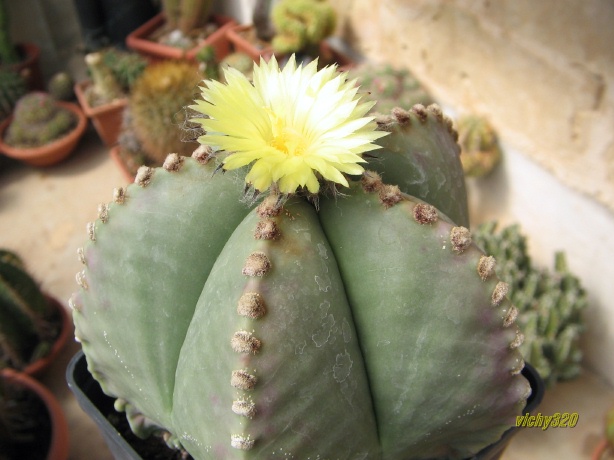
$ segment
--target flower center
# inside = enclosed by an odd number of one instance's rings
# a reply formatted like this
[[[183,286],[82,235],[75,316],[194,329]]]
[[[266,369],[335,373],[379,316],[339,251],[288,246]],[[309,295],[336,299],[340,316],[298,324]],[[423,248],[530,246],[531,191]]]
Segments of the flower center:
[[[269,144],[273,147],[289,156],[303,156],[307,145],[305,137],[301,132],[293,127],[288,125],[283,118],[269,112],[271,119],[272,132],[273,136]]]

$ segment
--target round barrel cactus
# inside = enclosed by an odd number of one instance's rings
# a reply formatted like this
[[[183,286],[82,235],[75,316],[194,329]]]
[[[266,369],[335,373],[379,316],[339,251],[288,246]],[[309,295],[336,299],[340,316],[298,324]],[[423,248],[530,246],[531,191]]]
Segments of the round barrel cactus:
[[[466,458],[499,439],[522,411],[531,388],[521,373],[524,363],[518,348],[523,338],[514,323],[517,312],[506,297],[507,287],[494,273],[495,261],[472,243],[470,231],[437,209],[447,190],[456,204],[465,188],[455,180],[461,167],[452,125],[436,106],[399,110],[377,120],[364,116],[373,104],[359,102],[355,85],[332,67],[317,71],[316,62],[299,68],[292,58],[282,71],[274,59],[254,67],[253,84],[232,68],[224,69],[226,83],[207,81],[194,109],[204,114],[195,120],[206,131],[192,157],[169,154],[162,168],[141,167],[133,185],[115,190],[112,203],[99,206],[99,218],[87,226],[89,239],[79,253],[84,268],[76,275],[80,288],[70,301],[78,339],[82,344],[91,373],[125,413],[137,435],[162,434],[170,444],[202,459],[253,459],[290,458],[365,459]],[[386,183],[387,172],[402,167],[408,176],[421,171],[421,183],[408,184],[423,195],[410,196],[406,182]],[[422,164],[412,164],[418,147]],[[462,216],[463,205],[450,206]],[[438,164],[435,170],[424,169],[424,164]]]

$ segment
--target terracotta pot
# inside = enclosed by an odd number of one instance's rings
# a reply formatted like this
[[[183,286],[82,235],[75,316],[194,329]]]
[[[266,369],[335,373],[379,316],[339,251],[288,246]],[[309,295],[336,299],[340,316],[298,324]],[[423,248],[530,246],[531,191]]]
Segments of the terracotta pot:
[[[46,296],[47,300],[60,317],[61,321],[61,328],[60,333],[53,345],[49,353],[45,356],[36,360],[24,368],[21,372],[35,378],[42,376],[49,367],[56,359],[65,346],[69,339],[73,338],[73,323],[65,307],[57,300],[49,296]]]
[[[227,29],[227,37],[236,52],[241,52],[250,56],[254,61],[259,62],[261,56],[268,60],[273,54],[273,50],[270,43],[262,42],[258,42],[255,33],[255,29],[253,25],[247,25],[243,24],[233,26]]]
[[[119,153],[120,149],[119,145],[112,147],[109,153],[111,157],[121,172],[126,181],[129,183],[133,182],[135,177],[129,170],[121,158]]]
[[[60,404],[54,395],[48,389],[31,377],[26,374],[7,368],[0,371],[0,377],[14,384],[23,386],[36,394],[44,404],[48,412],[51,424],[51,437],[46,460],[64,460],[68,458],[69,452],[69,438],[68,425],[63,411]]]
[[[229,53],[229,44],[226,35],[226,30],[237,23],[231,18],[219,15],[212,15],[211,18],[219,27],[217,30],[192,49],[187,50],[158,43],[150,38],[157,30],[164,26],[165,22],[165,16],[163,12],[157,15],[129,34],[126,39],[126,43],[128,47],[138,52],[152,61],[164,59],[185,59],[194,61],[195,57],[199,50],[206,46],[212,46],[215,50],[216,57],[220,59]]]
[[[74,85],[74,90],[81,108],[87,117],[92,120],[93,125],[102,141],[107,147],[111,147],[117,143],[119,135],[121,131],[123,113],[127,103],[127,98],[116,99],[109,103],[97,106],[90,106],[87,96],[87,89],[93,83],[89,80],[85,80]]]
[[[75,128],[64,136],[48,144],[38,147],[27,148],[15,147],[9,145],[4,142],[4,133],[12,121],[13,117],[9,117],[0,124],[0,151],[10,157],[27,163],[34,166],[48,166],[60,162],[72,153],[81,137],[84,133],[87,126],[87,119],[78,105],[72,103],[61,101],[56,101],[58,105],[72,111],[76,115],[78,120]]]

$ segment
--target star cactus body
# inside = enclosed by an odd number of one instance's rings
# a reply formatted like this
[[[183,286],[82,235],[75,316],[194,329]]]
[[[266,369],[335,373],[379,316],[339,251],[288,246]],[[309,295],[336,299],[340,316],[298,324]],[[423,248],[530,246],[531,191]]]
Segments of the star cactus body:
[[[386,184],[384,175],[362,169],[371,167],[360,155],[378,145],[389,154],[369,160],[385,165],[393,151],[411,161],[399,144],[412,145],[412,132],[421,140],[430,125],[442,140],[427,144],[423,156],[446,157],[441,163],[461,168],[457,153],[442,150],[455,143],[449,123],[437,108],[416,107],[371,124],[349,84],[328,69],[321,72],[291,65],[281,71],[270,63],[256,67],[253,87],[229,72],[226,86],[211,84],[199,106],[211,117],[200,120],[207,131],[192,159],[170,155],[161,169],[142,168],[131,186],[116,191],[114,202],[100,207],[100,218],[88,226],[89,241],[79,253],[85,269],[76,276],[81,288],[71,299],[77,337],[82,343],[92,374],[127,414],[136,433],[164,432],[170,445],[181,446],[198,459],[330,458],[361,459],[465,458],[498,439],[521,412],[530,391],[522,374],[523,360],[517,349],[523,338],[514,324],[516,310],[505,297],[506,285],[495,278],[493,261],[472,244],[470,233],[427,202],[400,191],[405,187]],[[301,174],[293,175],[297,155],[286,154],[275,136],[275,120],[281,119],[283,127],[323,106],[331,109],[312,119],[324,124],[308,145],[325,146],[330,132],[334,149],[323,149],[326,167],[315,167],[299,155]],[[327,80],[336,90],[300,93],[318,101],[288,115],[270,99],[289,83],[287,104],[305,100],[295,92],[314,79]],[[241,198],[246,183],[263,192],[263,200],[249,205]],[[247,105],[242,113],[232,103],[217,103],[228,88],[238,96],[234,103]],[[353,157],[351,172],[344,171],[341,159]],[[346,104],[345,119],[335,109]],[[268,153],[284,161],[268,163]],[[338,102],[319,101],[322,94]],[[335,186],[340,193],[325,194]]]

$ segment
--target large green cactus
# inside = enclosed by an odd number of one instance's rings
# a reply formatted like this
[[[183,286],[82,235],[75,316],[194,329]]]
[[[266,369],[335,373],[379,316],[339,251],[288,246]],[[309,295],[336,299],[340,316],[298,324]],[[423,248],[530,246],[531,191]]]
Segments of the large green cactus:
[[[206,145],[218,143],[219,135],[211,130],[228,113],[231,127],[253,133],[250,122],[268,136],[264,123],[270,115],[273,130],[269,145],[295,165],[308,148],[293,130],[281,128],[274,96],[260,119],[248,106],[262,107],[247,85],[236,104],[245,104],[244,112],[206,99],[196,107],[213,110],[201,122],[208,131],[192,158],[170,154],[161,169],[141,168],[133,185],[115,191],[113,203],[101,206],[98,220],[88,225],[89,242],[78,252],[85,268],[76,276],[81,288],[71,299],[77,338],[82,342],[89,369],[107,393],[117,398],[116,408],[126,411],[133,430],[141,435],[162,431],[169,444],[185,448],[193,457],[205,459],[333,458],[360,459],[465,458],[496,441],[520,413],[531,390],[522,374],[523,360],[517,349],[523,338],[513,324],[516,310],[505,297],[507,286],[494,276],[494,261],[472,244],[469,230],[455,224],[431,204],[401,192],[400,187],[385,184],[376,172],[335,177],[316,195],[319,184],[290,168],[276,178],[262,201],[241,200],[245,183],[257,190],[268,187],[257,174],[258,162],[247,174],[231,162],[239,154]],[[386,170],[392,155],[407,156],[405,170],[411,169],[414,146],[428,147],[425,156],[443,157],[436,173],[456,178],[460,163],[451,125],[437,107],[417,107],[411,112],[396,111],[378,122],[390,134],[377,142],[396,146],[389,154],[370,159]],[[275,61],[263,64],[278,84],[263,84],[263,69],[254,68],[254,83],[286,96],[280,103],[305,96],[301,88],[316,67],[277,75]],[[341,84],[339,108],[356,94],[332,68],[316,73],[312,80],[327,97],[318,100],[329,105],[331,87]],[[211,95],[250,84],[227,68],[227,85],[207,81]],[[313,193],[281,193],[290,181],[300,182]],[[428,182],[429,171],[424,171],[425,199],[440,184]],[[370,150],[352,136],[349,151]],[[316,163],[322,175],[334,175],[324,164]],[[362,132],[366,139],[376,140],[382,134]],[[284,84],[289,81],[298,85],[289,94]],[[357,105],[354,110],[363,115],[370,107]]]

